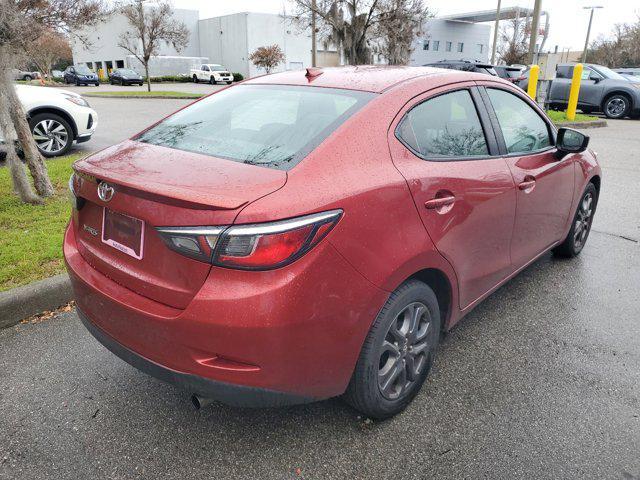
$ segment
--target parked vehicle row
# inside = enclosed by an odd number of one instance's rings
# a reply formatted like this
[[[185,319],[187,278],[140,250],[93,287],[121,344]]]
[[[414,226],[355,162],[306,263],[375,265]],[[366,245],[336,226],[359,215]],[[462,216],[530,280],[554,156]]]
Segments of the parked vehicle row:
[[[578,108],[586,114],[598,112],[604,113],[608,118],[617,119],[627,117],[640,118],[640,68],[630,68],[613,70],[601,65],[589,64],[584,63],[578,102]],[[481,73],[504,78],[524,90],[528,88],[530,68],[518,66],[495,66],[477,61],[464,60],[452,61],[444,60],[426,65],[428,66]],[[550,109],[563,110],[567,108],[574,64],[559,64],[556,68],[556,76],[551,82],[547,100]]]
[[[428,68],[362,67],[285,72],[258,78],[217,92],[181,110],[133,138],[77,162],[69,182],[74,210],[64,238],[64,254],[77,303],[77,312],[88,330],[115,354],[141,370],[191,391],[196,406],[209,399],[245,406],[274,406],[313,401],[340,395],[368,417],[385,418],[402,411],[419,392],[433,364],[441,332],[449,329],[476,305],[545,252],[570,257],[578,255],[586,243],[598,200],[601,172],[586,136],[568,128],[557,130],[541,108],[512,83],[493,76]]]

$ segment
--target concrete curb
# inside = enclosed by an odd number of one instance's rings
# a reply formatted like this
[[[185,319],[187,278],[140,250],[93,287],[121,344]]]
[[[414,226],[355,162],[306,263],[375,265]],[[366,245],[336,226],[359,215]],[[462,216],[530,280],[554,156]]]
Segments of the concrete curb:
[[[83,93],[82,96],[85,97],[101,98],[120,99],[175,99],[192,100],[196,100],[205,96],[207,94],[194,94],[190,96],[186,95],[173,95],[169,96],[155,95],[124,95],[120,96],[116,95],[101,95],[97,94]],[[201,96],[194,96],[199,95]]]
[[[53,310],[71,301],[73,297],[69,276],[65,273],[20,287],[15,288],[4,292],[0,292],[0,329],[12,326],[24,319],[47,310]]]
[[[607,121],[603,119],[598,120],[585,122],[564,122],[554,124],[558,127],[563,127],[579,129],[592,128],[599,128],[608,126]]]

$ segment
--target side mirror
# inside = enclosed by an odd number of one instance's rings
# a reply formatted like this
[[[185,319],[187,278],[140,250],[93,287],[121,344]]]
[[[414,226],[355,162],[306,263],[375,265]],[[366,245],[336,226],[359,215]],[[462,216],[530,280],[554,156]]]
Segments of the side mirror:
[[[589,143],[589,137],[576,130],[562,127],[558,131],[556,145],[557,150],[556,154],[556,158],[560,159],[571,153],[579,153],[585,151]]]
[[[601,77],[597,76],[594,76],[594,77],[590,79],[593,80],[595,84],[597,84],[601,81]]]

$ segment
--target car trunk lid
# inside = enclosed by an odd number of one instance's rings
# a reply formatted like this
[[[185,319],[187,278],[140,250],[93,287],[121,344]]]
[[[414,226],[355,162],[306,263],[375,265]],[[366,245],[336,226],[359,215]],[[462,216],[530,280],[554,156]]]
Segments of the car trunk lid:
[[[85,200],[83,207],[73,213],[73,222],[79,251],[88,263],[109,278],[139,294],[176,308],[185,308],[206,279],[210,269],[210,264],[186,257],[168,249],[155,229],[161,226],[207,226],[232,224],[240,209],[247,204],[280,188],[286,183],[286,172],[264,168],[133,141],[128,141],[73,164],[80,179],[76,187],[76,194]],[[103,182],[113,189],[112,198],[100,198],[98,187]],[[125,241],[112,233],[114,217],[121,234],[131,236]],[[126,252],[125,244],[132,246],[134,251]]]

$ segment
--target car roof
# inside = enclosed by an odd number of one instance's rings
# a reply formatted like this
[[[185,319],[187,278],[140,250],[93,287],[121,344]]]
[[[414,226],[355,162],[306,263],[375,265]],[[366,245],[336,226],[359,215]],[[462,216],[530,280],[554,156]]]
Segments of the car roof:
[[[306,70],[287,71],[253,78],[244,82],[244,84],[309,85],[319,87],[349,89],[380,93],[400,83],[419,77],[441,77],[440,83],[444,84],[449,79],[457,81],[464,80],[475,80],[484,79],[487,75],[430,67],[384,66],[365,65],[367,66],[354,66],[308,69],[312,71],[312,75],[308,76]]]

